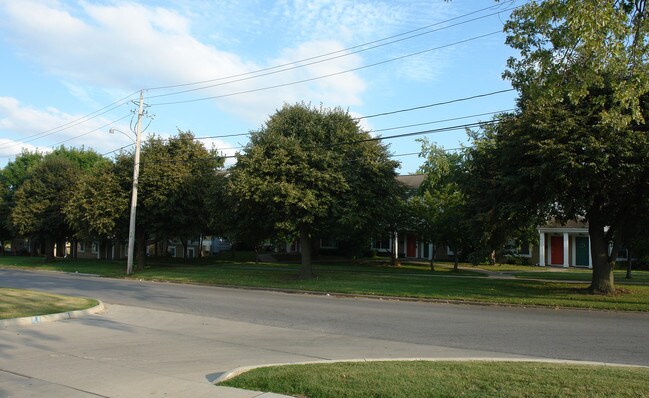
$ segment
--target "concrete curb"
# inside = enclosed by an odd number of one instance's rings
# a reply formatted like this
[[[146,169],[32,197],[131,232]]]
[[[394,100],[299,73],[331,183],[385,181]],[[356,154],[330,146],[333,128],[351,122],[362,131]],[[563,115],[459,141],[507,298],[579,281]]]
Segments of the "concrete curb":
[[[239,375],[254,369],[277,366],[300,365],[363,362],[393,362],[398,361],[405,362],[418,361],[441,362],[522,362],[544,363],[600,366],[639,368],[649,368],[649,366],[636,365],[589,361],[551,359],[537,358],[539,359],[529,358],[469,357],[471,358],[372,358],[340,360],[326,360],[288,363],[269,364],[254,366],[249,366],[236,368],[225,372],[212,383],[216,385],[222,382],[226,381]]]
[[[42,315],[27,317],[15,318],[0,320],[0,327],[17,326],[23,326],[40,324],[41,323],[54,322],[67,319],[76,318],[98,313],[104,310],[104,305],[102,301],[98,300],[98,304],[96,306],[86,309],[53,314]]]

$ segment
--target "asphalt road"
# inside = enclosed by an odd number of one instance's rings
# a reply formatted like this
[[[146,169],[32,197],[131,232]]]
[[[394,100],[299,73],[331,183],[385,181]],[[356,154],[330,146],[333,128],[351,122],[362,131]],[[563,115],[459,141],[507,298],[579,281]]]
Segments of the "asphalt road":
[[[646,337],[649,329],[649,314],[491,306],[462,305],[354,298],[342,298],[324,295],[292,294],[254,290],[109,279],[65,274],[0,270],[0,286],[41,290],[58,293],[98,298],[106,303],[269,326],[357,338],[366,338],[421,345],[487,351],[499,355],[518,355],[560,359],[644,365],[649,365],[649,341]]]

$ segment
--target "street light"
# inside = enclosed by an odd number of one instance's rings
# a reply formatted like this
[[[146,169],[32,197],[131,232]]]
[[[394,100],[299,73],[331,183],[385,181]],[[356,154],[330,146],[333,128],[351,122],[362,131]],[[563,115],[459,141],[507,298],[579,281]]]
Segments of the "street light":
[[[133,259],[135,239],[135,224],[136,218],[137,196],[139,172],[140,155],[141,133],[141,125],[143,113],[143,90],[140,94],[138,115],[136,132],[135,149],[135,154],[133,176],[133,180],[131,206],[130,212],[129,235],[127,258],[127,275],[133,274]],[[116,129],[110,129],[108,132],[113,133],[117,131],[127,136],[129,136],[121,131]],[[130,136],[128,137],[132,140]]]
[[[116,133],[117,132],[122,134],[128,138],[134,143],[135,143],[135,140],[131,136],[124,132],[120,130],[115,128],[111,128],[110,130],[109,128],[109,133],[112,134]]]

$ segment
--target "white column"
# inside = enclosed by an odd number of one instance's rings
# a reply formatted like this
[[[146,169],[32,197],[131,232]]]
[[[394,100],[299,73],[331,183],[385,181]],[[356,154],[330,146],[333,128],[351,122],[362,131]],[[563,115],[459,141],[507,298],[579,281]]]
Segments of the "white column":
[[[396,259],[398,259],[398,234],[396,231],[394,234],[393,251],[394,254]]]
[[[546,262],[545,255],[546,254],[545,247],[545,234],[544,232],[540,232],[539,241],[539,265],[542,266],[546,266]]]
[[[433,257],[433,244],[431,243],[429,243],[429,253],[428,260],[432,260],[433,259],[432,255]]]
[[[569,268],[569,236],[567,232],[563,232],[563,267],[567,268],[568,266]]]
[[[593,265],[592,263],[591,246],[590,236],[588,236],[588,249],[589,263],[588,268],[591,269],[592,269]]]

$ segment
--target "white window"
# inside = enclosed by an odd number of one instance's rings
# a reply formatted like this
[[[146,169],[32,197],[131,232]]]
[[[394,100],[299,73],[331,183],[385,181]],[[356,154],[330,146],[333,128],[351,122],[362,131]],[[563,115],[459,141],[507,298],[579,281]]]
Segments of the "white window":
[[[328,238],[330,239],[321,239],[321,248],[337,248],[338,246],[338,244],[336,240],[334,239]]]
[[[77,251],[80,252],[85,252],[85,242],[78,242],[77,245]]]
[[[618,251],[616,259],[618,261],[623,261],[628,259],[628,251],[626,248],[622,248],[618,250]]]
[[[384,250],[389,250],[390,246],[390,244],[389,239],[379,239],[381,240],[372,239],[371,249]]]
[[[524,257],[531,257],[531,253],[530,246],[529,242],[524,240],[525,241],[521,241],[517,251],[518,251],[518,255]]]
[[[95,253],[99,253],[99,243],[95,241],[93,241],[92,244],[92,253],[97,254]]]
[[[167,249],[168,253],[172,256],[170,257],[176,257],[176,250],[175,246],[169,246]]]

